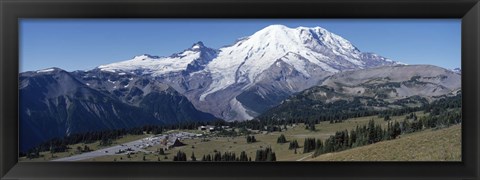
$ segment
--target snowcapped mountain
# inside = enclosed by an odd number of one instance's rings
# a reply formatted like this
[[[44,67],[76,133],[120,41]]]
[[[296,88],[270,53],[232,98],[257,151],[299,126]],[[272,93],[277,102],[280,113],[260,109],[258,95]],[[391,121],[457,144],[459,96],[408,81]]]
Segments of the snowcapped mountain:
[[[346,70],[359,69],[367,68],[370,64],[381,65],[390,65],[395,63],[385,58],[377,56],[371,54],[367,55],[362,53],[347,40],[322,28],[318,27],[313,28],[299,27],[294,29],[281,25],[271,25],[240,41],[231,46],[222,48],[217,58],[207,65],[206,70],[210,72],[213,78],[213,82],[210,87],[199,99],[203,100],[210,94],[236,83],[248,82],[247,88],[255,84],[258,80],[259,75],[274,64],[277,60],[281,60],[292,67],[306,77],[310,77],[311,73],[306,69],[310,66],[316,66],[320,70],[334,73]],[[376,64],[369,61],[377,62]]]
[[[123,72],[129,72],[137,74],[146,75],[159,76],[172,73],[176,73],[187,70],[187,71],[192,72],[202,70],[205,65],[214,58],[217,54],[216,50],[205,47],[202,42],[198,42],[194,44],[193,43],[192,47],[180,53],[174,54],[168,57],[162,57],[145,54],[137,56],[130,60],[104,65],[99,66],[98,69],[105,71],[114,72],[118,71]]]
[[[278,104],[292,94],[319,84],[327,77],[339,72],[375,67],[402,64],[373,53],[366,53],[362,52],[347,40],[320,27],[309,28],[305,27],[290,28],[282,25],[271,25],[247,37],[242,38],[231,45],[223,47],[218,50],[205,47],[202,43],[197,43],[187,50],[168,57],[155,57],[146,55],[138,56],[131,60],[101,66],[97,68],[103,71],[130,73],[152,76],[164,83],[168,84],[187,97],[199,110],[210,113],[225,120],[240,120],[251,119],[270,108]]]

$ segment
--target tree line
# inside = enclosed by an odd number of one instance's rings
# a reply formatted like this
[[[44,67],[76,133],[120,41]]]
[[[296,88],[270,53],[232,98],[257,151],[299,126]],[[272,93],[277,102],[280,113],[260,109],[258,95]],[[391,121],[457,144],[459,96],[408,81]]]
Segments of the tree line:
[[[443,110],[437,114],[431,113],[427,116],[419,118],[414,118],[417,116],[413,113],[406,115],[405,119],[401,122],[396,121],[392,122],[389,121],[386,128],[382,128],[379,124],[375,124],[373,119],[368,122],[368,124],[361,126],[356,126],[356,128],[349,131],[348,130],[338,131],[323,142],[314,138],[306,138],[304,145],[304,153],[310,152],[314,151],[313,157],[326,153],[341,151],[352,148],[376,143],[382,141],[395,139],[402,134],[406,134],[432,128],[442,128],[463,122],[460,108],[453,109]]]
[[[213,155],[209,154],[205,155],[204,154],[200,161],[214,161],[218,162],[222,161],[226,162],[227,161],[234,161],[239,162],[241,161],[245,162],[252,161],[251,157],[248,157],[247,153],[244,151],[241,152],[239,156],[238,156],[233,152],[226,152],[222,153],[218,151],[214,151]],[[256,151],[255,161],[276,161],[276,156],[274,151],[269,147],[268,147],[264,149],[260,149]],[[176,155],[173,157],[173,161],[188,161],[186,153],[182,152],[183,151],[178,151]],[[190,161],[196,161],[196,158],[193,152],[190,158]]]

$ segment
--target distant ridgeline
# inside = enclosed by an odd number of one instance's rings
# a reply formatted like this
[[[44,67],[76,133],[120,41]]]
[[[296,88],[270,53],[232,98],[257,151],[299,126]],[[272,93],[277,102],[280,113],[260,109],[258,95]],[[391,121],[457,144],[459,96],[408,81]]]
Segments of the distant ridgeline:
[[[291,102],[285,103],[268,111],[257,118],[259,121],[280,121],[282,120],[300,122],[308,122],[312,121],[316,122],[325,121],[334,121],[336,122],[352,118],[362,117],[374,115],[378,115],[381,117],[402,115],[413,112],[425,110],[429,112],[432,110],[436,111],[438,110],[456,107],[461,107],[461,91],[457,95],[443,98],[437,100],[432,103],[428,103],[427,99],[416,96],[401,100],[394,103],[398,108],[387,109],[375,108],[366,106],[362,101],[368,104],[374,104],[374,103],[386,105],[386,103],[382,100],[365,97],[354,97],[352,101],[344,100],[340,100],[330,103],[325,103],[317,101],[305,100],[300,103]],[[293,98],[301,98],[302,95],[298,95]],[[411,106],[414,102],[417,106]]]
[[[145,76],[94,71],[85,72],[81,71],[69,72],[56,68],[47,70],[21,73],[19,79],[19,85],[20,151],[24,152],[33,147],[52,138],[58,138],[79,133],[108,130],[128,129],[148,125],[165,125],[180,124],[186,122],[208,122],[216,119],[213,115],[197,110],[186,97],[182,95],[169,86]]]
[[[285,100],[279,105],[268,110],[257,118],[265,120],[282,120],[297,119],[321,121],[342,120],[349,118],[381,114],[393,116],[422,110],[428,107],[433,108],[439,102],[445,101],[461,103],[461,96],[460,75],[453,72],[438,67],[418,65],[411,65],[407,66],[397,66],[381,67],[335,74],[324,81],[321,85],[310,88],[296,94]]]

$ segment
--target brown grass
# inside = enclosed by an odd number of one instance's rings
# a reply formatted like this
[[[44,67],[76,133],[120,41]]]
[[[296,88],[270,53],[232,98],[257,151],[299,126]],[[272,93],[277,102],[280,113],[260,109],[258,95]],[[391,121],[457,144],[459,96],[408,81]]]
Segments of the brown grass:
[[[427,130],[402,136],[398,139],[381,142],[374,144],[356,148],[340,152],[324,154],[312,159],[311,158],[305,159],[309,161],[461,161],[461,125],[455,125],[447,128],[436,130]]]
[[[316,125],[316,131],[313,132],[305,129],[305,124],[300,124],[293,128],[289,128],[287,131],[264,134],[254,134],[258,142],[248,144],[244,136],[236,137],[217,137],[207,138],[211,141],[206,142],[202,142],[201,139],[191,139],[181,140],[187,145],[166,151],[166,155],[159,155],[155,153],[146,153],[140,152],[136,154],[132,155],[128,159],[127,155],[119,155],[105,156],[84,160],[87,161],[143,161],[143,157],[145,156],[146,161],[172,161],[174,156],[178,151],[182,151],[186,153],[189,161],[193,151],[198,161],[204,155],[209,154],[213,154],[215,150],[222,152],[234,152],[238,156],[241,151],[246,151],[247,155],[253,159],[255,159],[256,150],[267,147],[271,147],[275,153],[278,161],[312,160],[310,153],[302,154],[304,138],[319,138],[324,140],[335,133],[336,131],[353,129],[357,126],[366,125],[371,118],[377,123],[385,127],[388,124],[383,119],[376,116],[367,116],[369,117],[352,118],[342,123],[331,124],[328,122],[322,122]],[[374,145],[361,147],[341,152],[323,155],[314,159],[315,160],[345,161],[392,160],[402,160],[406,159],[419,160],[441,160],[460,159],[460,127],[454,126],[454,127],[442,130],[433,131],[429,130],[404,136],[401,139],[378,143]],[[276,142],[281,133],[286,136],[287,141],[297,140],[301,148],[297,148],[297,154],[292,150],[288,149],[288,142],[283,144],[277,144]],[[127,136],[121,139],[117,140],[116,144],[127,142],[139,139],[147,136],[146,134],[141,136]],[[41,153],[46,155],[41,158],[25,161],[43,161],[50,160],[50,154],[46,152]],[[63,153],[59,153],[53,154],[58,158],[69,156],[73,152],[69,152]],[[393,116],[392,121],[402,121],[406,116]],[[443,142],[436,142],[431,136],[440,136]],[[91,148],[98,149],[98,142],[89,145]],[[159,147],[149,147],[148,151],[156,151]],[[403,151],[419,151],[424,153],[414,153],[410,154]],[[418,117],[424,116],[423,112],[416,112]],[[349,151],[358,151],[364,149],[362,152],[354,152],[347,156]],[[457,134],[451,134],[451,128],[454,128]],[[411,145],[413,140],[420,141]],[[75,149],[77,145],[71,145],[72,149]],[[198,133],[195,129],[189,131]],[[442,143],[450,144],[449,147]],[[434,135],[430,135],[430,133],[437,133]],[[437,152],[432,154],[431,150]],[[401,143],[394,143],[399,140]],[[417,158],[408,157],[411,155]],[[359,156],[358,153],[364,153]],[[397,155],[388,155],[393,153]],[[174,132],[179,130],[171,130]]]

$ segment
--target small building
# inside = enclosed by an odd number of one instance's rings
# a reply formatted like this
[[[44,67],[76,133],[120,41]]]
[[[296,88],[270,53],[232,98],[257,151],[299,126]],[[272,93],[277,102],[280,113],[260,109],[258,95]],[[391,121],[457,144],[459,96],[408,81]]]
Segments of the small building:
[[[165,136],[165,138],[160,141],[160,144],[163,145],[164,149],[166,150],[176,147],[186,145],[180,141],[180,138],[176,137]]]
[[[177,137],[176,139],[172,141],[168,141],[166,145],[168,149],[169,149],[180,146],[184,146],[185,144],[181,142]]]
[[[206,126],[200,126],[199,125],[198,130],[203,131],[209,131],[210,132],[215,131],[215,127],[213,126],[208,125]]]

